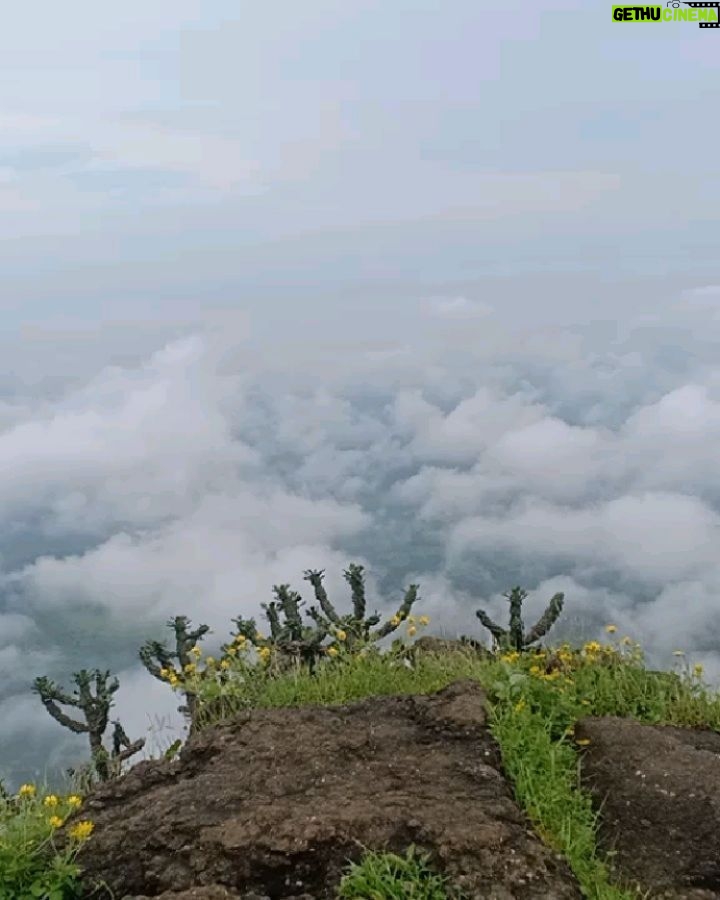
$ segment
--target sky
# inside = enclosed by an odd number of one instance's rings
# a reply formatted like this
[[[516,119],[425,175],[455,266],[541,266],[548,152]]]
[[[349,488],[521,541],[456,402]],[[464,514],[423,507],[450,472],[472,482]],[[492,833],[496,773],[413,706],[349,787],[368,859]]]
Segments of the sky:
[[[610,5],[587,0],[523,3],[339,0],[127,3],[115,10],[78,0],[68,8],[29,3],[9,10],[0,37],[0,353],[0,773],[11,785],[82,760],[86,746],[50,719],[29,685],[44,673],[66,685],[79,667],[109,666],[121,678],[116,710],[131,737],[147,736],[149,750],[164,749],[181,731],[176,697],[141,668],[136,649],[177,613],[211,625],[215,647],[228,635],[234,615],[256,616],[278,582],[302,591],[305,568],[326,568],[328,590],[341,608],[350,601],[342,572],[350,561],[365,564],[372,607],[393,612],[407,584],[417,581],[431,632],[482,634],[475,609],[506,619],[504,592],[519,583],[528,591],[527,620],[534,621],[554,592],[565,591],[567,607],[552,635],[594,639],[611,623],[642,644],[652,665],[669,669],[679,648],[720,682],[720,258],[717,100],[720,96],[719,33],[683,23],[643,27],[611,22]]]

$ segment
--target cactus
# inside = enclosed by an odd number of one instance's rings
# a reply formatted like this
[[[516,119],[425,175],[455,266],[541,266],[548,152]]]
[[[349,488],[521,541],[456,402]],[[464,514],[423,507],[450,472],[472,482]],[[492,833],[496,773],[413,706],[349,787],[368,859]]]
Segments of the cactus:
[[[308,665],[311,672],[323,651],[322,643],[327,636],[344,632],[343,643],[349,648],[376,642],[394,631],[409,614],[418,597],[418,585],[409,585],[399,610],[393,617],[374,631],[370,630],[380,623],[380,616],[375,612],[372,616],[366,617],[365,589],[362,566],[351,563],[343,574],[351,589],[353,611],[350,615],[340,616],[330,601],[323,585],[324,570],[305,570],[303,578],[312,585],[319,607],[311,606],[307,612],[315,625],[303,625],[301,609],[304,605],[300,594],[291,590],[289,585],[275,585],[273,589],[276,599],[262,606],[270,626],[270,637],[258,638],[255,620],[239,617],[233,620],[237,627],[237,637],[243,636],[262,650],[277,651],[281,668],[290,660],[298,660]]]
[[[162,671],[167,670],[175,671],[174,661],[178,661],[180,670],[179,679],[181,681],[185,667],[194,662],[190,655],[191,651],[210,629],[208,625],[201,625],[193,630],[189,630],[190,620],[185,616],[177,616],[167,622],[167,626],[173,629],[175,634],[175,650],[169,650],[164,642],[150,640],[145,642],[139,650],[139,657],[150,674],[159,680],[166,681]],[[185,703],[177,709],[189,719],[191,732],[197,719],[197,699],[194,694],[185,691]]]
[[[328,598],[322,582],[324,570],[307,570],[304,574],[304,579],[310,582],[313,588],[322,613],[315,607],[309,608],[309,613],[319,626],[325,627],[328,632],[340,630],[345,632],[347,646],[351,648],[357,644],[375,643],[395,631],[408,616],[413,605],[418,599],[419,585],[413,584],[409,585],[399,609],[396,614],[374,631],[370,630],[381,621],[377,610],[371,617],[366,617],[366,604],[363,566],[351,563],[343,574],[351,589],[353,608],[352,614],[343,617],[339,616]]]
[[[114,721],[113,744],[112,752],[108,753],[102,742],[108,723],[109,711],[113,703],[113,696],[119,686],[117,678],[110,680],[110,671],[102,672],[97,669],[90,671],[84,669],[72,676],[77,688],[71,695],[44,676],[37,677],[33,684],[33,692],[38,693],[43,704],[52,717],[62,725],[77,734],[87,733],[89,738],[92,764],[98,777],[103,781],[120,771],[122,762],[141,750],[145,743],[144,737],[131,743],[118,720]],[[74,719],[63,711],[59,704],[75,707],[83,712],[85,722]],[[95,695],[91,689],[91,684],[94,679]]]
[[[494,649],[501,652],[511,650],[521,652],[529,647],[548,632],[557,619],[563,607],[564,594],[560,592],[555,594],[551,599],[543,615],[529,631],[525,634],[521,614],[522,604],[529,594],[519,587],[515,587],[510,592],[503,594],[510,602],[510,614],[509,629],[505,629],[492,621],[483,610],[476,611],[476,615],[493,636]]]

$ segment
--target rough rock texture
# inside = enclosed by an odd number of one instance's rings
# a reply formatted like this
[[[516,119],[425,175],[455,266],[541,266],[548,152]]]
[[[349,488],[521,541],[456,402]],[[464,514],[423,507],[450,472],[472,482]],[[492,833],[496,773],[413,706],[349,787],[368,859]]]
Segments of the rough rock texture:
[[[568,900],[582,896],[569,867],[535,836],[501,773],[499,752],[486,727],[483,691],[476,682],[465,679],[433,695],[374,698],[346,706],[246,711],[189,739],[178,760],[139,763],[124,779],[101,786],[88,800],[81,814],[93,818],[97,827],[77,859],[86,871],[86,884],[101,878],[119,898],[235,900],[252,891],[275,900],[332,898],[348,859],[359,860],[365,848],[403,853],[412,842],[472,900]],[[87,889],[85,896],[105,896]]]
[[[682,900],[703,900],[720,897],[720,734],[713,731],[648,725],[629,719],[613,717],[590,717],[578,723],[574,731],[577,738],[591,740],[582,756],[582,783],[593,793],[600,816],[599,846],[604,850],[616,849],[615,867],[620,877],[639,884],[654,897]]]

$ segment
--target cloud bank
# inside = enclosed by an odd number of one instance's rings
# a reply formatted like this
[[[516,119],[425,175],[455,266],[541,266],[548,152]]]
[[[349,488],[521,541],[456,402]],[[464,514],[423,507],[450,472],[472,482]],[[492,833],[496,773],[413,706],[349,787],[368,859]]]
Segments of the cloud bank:
[[[133,732],[179,733],[176,698],[144,672],[135,655],[143,639],[164,634],[163,621],[180,613],[212,626],[211,645],[221,643],[235,615],[258,615],[275,582],[303,589],[302,570],[325,567],[330,595],[348,602],[342,571],[350,560],[368,566],[369,594],[383,612],[394,608],[406,583],[417,581],[435,632],[481,634],[474,612],[480,606],[505,619],[504,591],[518,583],[530,591],[527,618],[538,615],[551,594],[562,589],[568,599],[555,636],[599,638],[607,621],[641,641],[652,662],[667,668],[677,647],[707,666],[710,678],[720,678],[720,502],[717,442],[720,425],[720,372],[703,351],[703,342],[719,339],[718,292],[710,288],[681,297],[652,316],[628,317],[611,341],[593,325],[543,329],[506,326],[484,299],[417,301],[414,331],[384,345],[342,350],[295,347],[276,354],[244,328],[208,327],[169,342],[136,364],[107,366],[51,397],[16,403],[7,395],[0,439],[0,531],[2,554],[0,653],[5,728],[0,751],[8,778],[16,779],[83,753],[82,743],[66,737],[27,691],[30,679],[41,672],[65,680],[80,666],[109,666],[122,675],[117,711]],[[682,359],[663,356],[666,335],[682,329],[688,352]]]

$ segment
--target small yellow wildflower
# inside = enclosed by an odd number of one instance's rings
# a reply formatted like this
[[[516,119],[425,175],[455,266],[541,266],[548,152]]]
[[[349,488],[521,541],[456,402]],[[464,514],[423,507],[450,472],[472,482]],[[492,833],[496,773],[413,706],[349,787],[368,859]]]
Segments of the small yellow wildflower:
[[[196,664],[194,663],[189,663],[184,666],[184,671],[189,674],[195,673],[196,669]]]
[[[605,629],[607,633],[611,634],[616,632],[617,630],[617,626],[613,624],[608,624]]]
[[[265,638],[264,634],[258,631],[255,635],[255,639],[258,640],[264,640]]]
[[[629,636],[625,636],[621,639],[620,643],[627,646],[628,645],[632,644],[632,640]]]
[[[523,710],[526,706],[526,702],[524,698],[520,698],[520,700],[515,704],[514,709],[515,712],[519,712]]]
[[[536,665],[532,665],[529,670],[530,674],[533,675],[539,675],[543,672],[542,671],[541,667]]]
[[[230,661],[226,659],[223,659],[220,663],[220,665],[221,669],[226,670],[230,668]]]
[[[347,640],[347,634],[344,630],[340,629],[339,628],[336,632],[336,636],[338,640],[343,641]]]
[[[233,646],[229,646],[226,651],[229,656],[234,657],[237,653],[237,648]]]
[[[407,630],[407,634],[411,637],[415,635],[417,631],[417,630],[416,626],[412,625],[410,625]]]
[[[52,815],[48,821],[50,825],[54,828],[58,828],[62,826],[64,822],[62,818],[56,815]]]
[[[577,739],[576,742],[579,746],[586,746],[590,744],[591,743],[590,739]]]
[[[160,668],[159,674],[162,679],[166,679],[167,678],[169,674],[169,670],[168,669],[163,667],[164,668]]]
[[[57,806],[59,801],[56,795],[51,794],[46,796],[43,801],[44,806],[52,808]]]
[[[596,641],[592,641],[585,644],[583,649],[589,654],[600,652],[602,649],[601,645]]]
[[[407,622],[410,624],[414,624],[415,622],[415,617],[411,615],[410,614],[407,618]]]
[[[175,686],[178,682],[178,678],[176,674],[173,672],[168,675],[168,680],[171,686]]]
[[[269,658],[271,653],[270,648],[264,647],[259,649],[258,653],[261,658],[265,661]]]
[[[74,794],[67,797],[67,803],[72,807],[77,808],[82,804],[82,800],[80,796]]]
[[[212,656],[208,656],[205,661],[207,667],[211,667],[215,665],[216,661],[214,657]]]
[[[390,623],[395,627],[399,625],[401,620],[399,616],[395,615],[390,619]]]
[[[36,795],[36,789],[35,785],[26,783],[20,787],[18,792],[19,796],[25,796],[30,797]]]
[[[88,820],[82,820],[73,826],[70,830],[70,836],[75,839],[79,840],[83,840],[90,836],[94,828],[94,823]]]
[[[420,617],[419,621],[421,625],[426,626],[429,624],[430,620],[428,616],[424,615]]]
[[[196,645],[192,647],[190,652],[198,658],[202,655],[202,651],[200,647]]]
[[[339,651],[336,647],[332,646],[331,646],[327,648],[327,654],[333,657],[337,656]]]
[[[695,675],[699,677],[703,674],[704,668],[702,664],[695,664],[693,668],[693,671]]]

